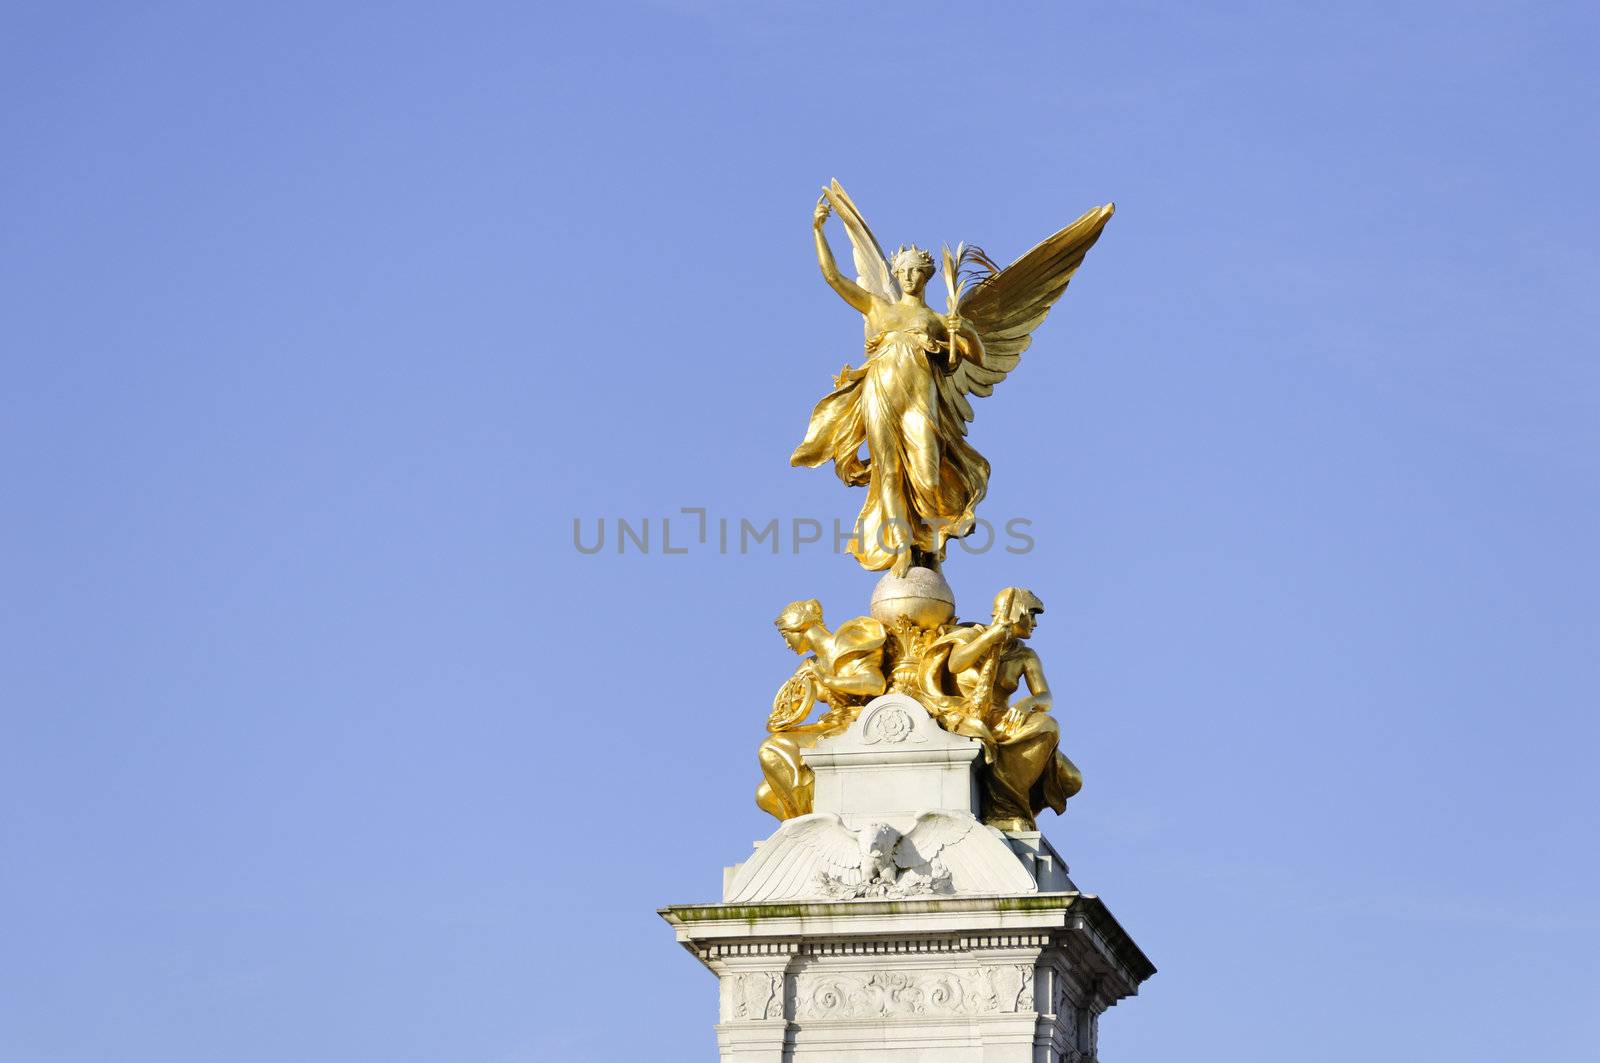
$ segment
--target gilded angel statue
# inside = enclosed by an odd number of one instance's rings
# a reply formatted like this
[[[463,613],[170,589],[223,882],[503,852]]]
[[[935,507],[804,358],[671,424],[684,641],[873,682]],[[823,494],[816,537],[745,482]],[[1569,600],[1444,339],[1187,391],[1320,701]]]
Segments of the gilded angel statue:
[[[901,248],[888,260],[858,209],[836,180],[819,200],[812,217],[818,258],[825,281],[865,319],[866,359],[860,367],[845,366],[831,392],[816,404],[804,439],[791,456],[791,465],[816,467],[830,460],[843,483],[868,488],[850,552],[869,570],[892,569],[901,576],[914,565],[938,569],[949,539],[965,536],[974,528],[975,508],[986,492],[990,465],[965,439],[973,415],[968,396],[985,396],[1016,367],[1034,332],[1065,288],[1114,211],[1111,203],[1091,210],[1001,270],[977,247],[945,248],[942,258],[949,305],[944,315],[927,306],[923,294],[935,271],[932,254],[914,246]],[[854,282],[840,274],[823,230],[829,213],[837,213],[850,239],[857,276]]]

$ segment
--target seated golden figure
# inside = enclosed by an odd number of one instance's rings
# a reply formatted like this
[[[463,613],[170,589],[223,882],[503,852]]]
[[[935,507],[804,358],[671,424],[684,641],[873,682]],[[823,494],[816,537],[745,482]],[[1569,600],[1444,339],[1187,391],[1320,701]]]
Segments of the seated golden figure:
[[[1031,636],[1043,604],[1030,590],[1008,587],[996,597],[992,624],[961,626],[939,637],[927,649],[920,668],[921,698],[946,729],[984,742],[986,763],[981,775],[982,819],[989,825],[1006,831],[1036,831],[1035,815],[1046,806],[1061,814],[1068,799],[1082,788],[1082,776],[1072,761],[1059,751],[1060,728],[1050,711],[1052,700],[1039,657],[1024,641]],[[1009,699],[1025,681],[1030,693],[1012,704]]]
[[[758,806],[781,820],[811,813],[815,775],[802,759],[801,751],[814,746],[819,739],[844,732],[868,700],[885,692],[887,685],[883,667],[886,632],[880,621],[862,616],[842,623],[836,633],[824,627],[821,603],[814,599],[790,603],[774,622],[790,648],[801,654],[812,653],[779,691],[767,726],[772,733],[760,746],[759,758],[764,778],[755,795]],[[812,724],[802,723],[818,700],[828,705],[828,710]]]

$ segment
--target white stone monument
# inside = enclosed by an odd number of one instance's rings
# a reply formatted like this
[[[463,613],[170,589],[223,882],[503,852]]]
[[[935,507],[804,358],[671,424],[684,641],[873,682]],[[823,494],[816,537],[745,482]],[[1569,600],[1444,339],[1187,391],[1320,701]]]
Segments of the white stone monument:
[[[1041,659],[1028,643],[1045,603],[1025,586],[1001,588],[986,623],[957,621],[954,595],[941,570],[949,540],[972,534],[991,466],[966,440],[973,405],[1012,371],[1113,214],[1112,204],[1091,209],[1005,267],[967,243],[942,253],[946,310],[930,309],[924,292],[937,267],[930,252],[905,245],[887,259],[855,203],[834,180],[811,212],[817,259],[825,281],[864,321],[863,363],[844,367],[816,405],[789,464],[813,468],[831,463],[842,483],[867,490],[848,551],[864,569],[882,574],[872,594],[870,614],[827,628],[819,599],[792,601],[774,623],[802,663],[777,691],[761,748],[756,804],[782,822],[745,862],[726,870],[721,903],[663,908],[682,943],[720,979],[720,1055],[755,1062],[1095,1063],[1099,1015],[1153,974],[1153,968],[1096,897],[1078,892],[1059,856],[1035,827],[1041,810],[1061,811],[1082,786],[1082,775],[1061,747],[1061,727]],[[829,216],[837,216],[851,242],[855,281],[842,275],[824,232]]]
[[[1099,1016],[1155,972],[1153,967],[1096,896],[1078,892],[1058,854],[1038,831],[1003,833],[978,821],[981,744],[942,729],[917,699],[889,693],[867,703],[844,733],[820,741],[803,755],[815,774],[814,812],[787,820],[744,863],[726,869],[722,903],[662,908],[680,942],[720,979],[720,1057],[752,1063],[884,1063],[1095,1063]]]

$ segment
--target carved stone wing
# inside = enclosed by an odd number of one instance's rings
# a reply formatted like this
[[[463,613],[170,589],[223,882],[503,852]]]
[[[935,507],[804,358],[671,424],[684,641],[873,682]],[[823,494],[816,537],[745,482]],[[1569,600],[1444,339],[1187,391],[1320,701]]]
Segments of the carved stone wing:
[[[969,814],[932,811],[920,815],[914,828],[901,838],[895,851],[895,862],[900,867],[929,877],[934,873],[931,866],[936,859],[949,874],[955,893],[1035,893],[1039,887],[999,832],[981,824]]]
[[[846,230],[852,246],[858,285],[874,295],[888,302],[897,302],[902,293],[881,248],[860,212],[836,178],[825,191],[830,204]]]
[[[731,903],[759,902],[821,895],[816,883],[819,875],[826,875],[848,886],[863,882],[863,859],[856,834],[844,826],[839,816],[829,813],[814,813],[788,820],[739,868],[728,888],[726,900]]]
[[[919,868],[931,863],[942,851],[958,842],[979,825],[976,819],[970,816],[959,816],[939,811],[930,811],[920,815],[914,828],[900,839],[894,854],[896,863],[901,868]]]
[[[964,359],[946,378],[957,408],[969,422],[973,417],[966,395],[988,396],[996,384],[1015,368],[1031,341],[1031,335],[1063,292],[1114,212],[1114,203],[1092,209],[1033,248],[1007,267],[981,281],[967,291],[958,308],[961,315],[979,334],[985,346],[985,365],[980,367]]]

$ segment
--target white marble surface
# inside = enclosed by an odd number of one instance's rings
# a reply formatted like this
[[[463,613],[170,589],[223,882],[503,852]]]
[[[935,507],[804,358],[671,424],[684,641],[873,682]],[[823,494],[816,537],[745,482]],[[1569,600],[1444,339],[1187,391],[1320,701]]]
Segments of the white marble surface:
[[[719,977],[718,1043],[722,1059],[764,1063],[1094,1063],[1099,1015],[1154,971],[1097,898],[1077,893],[1059,854],[1039,832],[1004,834],[979,822],[973,764],[982,753],[978,742],[943,731],[915,699],[891,693],[868,703],[847,732],[818,743],[805,757],[817,775],[815,813],[786,821],[742,864],[726,870],[723,903],[662,909],[682,944]]]
[[[973,766],[982,749],[975,740],[945,732],[917,700],[891,693],[872,700],[845,733],[824,740],[803,755],[816,773],[816,812],[784,822],[744,863],[725,869],[723,900],[738,903],[775,902],[803,899],[985,894],[1024,894],[1075,889],[1061,858],[1039,832],[1004,834],[979,822]]]
[[[801,1060],[837,1063],[1093,1063],[1100,1014],[1135,990],[1154,969],[1096,898],[1071,893],[1012,898],[935,898],[917,901],[819,902],[806,904],[681,906],[662,910],[681,942],[720,978],[718,1038],[722,1059],[786,1063]]]
[[[978,813],[978,793],[973,767],[982,750],[978,741],[946,732],[917,700],[902,694],[886,694],[868,703],[845,733],[824,739],[802,754],[816,776],[813,811],[838,814],[851,828],[882,820],[908,831],[917,813],[933,810]]]
[[[1039,891],[1028,864],[1015,852],[1004,834],[979,822],[969,813],[932,810],[919,814],[905,833],[881,821],[852,829],[835,813],[817,813],[785,821],[728,880],[723,899],[731,903],[773,902],[812,898],[850,898],[1025,894]]]

